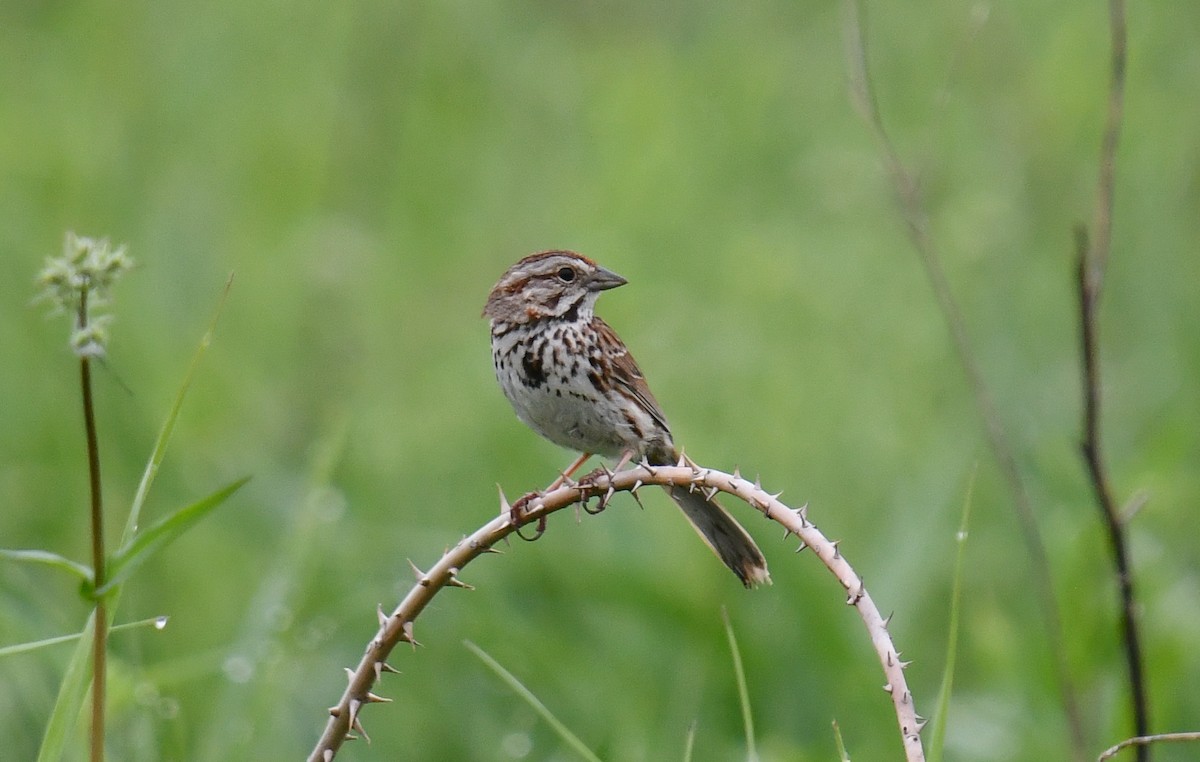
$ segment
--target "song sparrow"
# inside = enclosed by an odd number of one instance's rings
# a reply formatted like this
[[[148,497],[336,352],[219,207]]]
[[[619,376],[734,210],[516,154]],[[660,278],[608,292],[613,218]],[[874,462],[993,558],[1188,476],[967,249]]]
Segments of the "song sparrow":
[[[508,269],[491,291],[482,315],[490,319],[493,360],[497,379],[520,420],[550,442],[583,453],[570,470],[579,467],[592,453],[620,459],[617,468],[631,459],[645,458],[650,465],[674,465],[680,460],[666,420],[629,351],[612,329],[593,312],[600,292],[623,285],[628,281],[583,256],[569,251],[548,251],[526,256]],[[716,502],[686,488],[672,487],[667,490],[703,539],[748,588],[770,580],[764,557],[747,532]]]

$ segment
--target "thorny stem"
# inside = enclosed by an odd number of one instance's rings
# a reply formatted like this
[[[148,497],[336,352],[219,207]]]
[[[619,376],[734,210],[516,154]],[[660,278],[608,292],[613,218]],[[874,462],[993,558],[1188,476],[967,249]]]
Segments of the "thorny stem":
[[[1121,622],[1135,736],[1148,737],[1150,724],[1146,682],[1139,631],[1132,567],[1125,524],[1112,493],[1102,453],[1100,416],[1101,404],[1097,311],[1112,244],[1112,227],[1115,185],[1115,163],[1122,122],[1126,65],[1126,27],[1124,0],[1109,0],[1111,46],[1110,83],[1106,123],[1100,149],[1097,194],[1090,239],[1086,228],[1075,231],[1082,353],[1083,429],[1082,454],[1109,539],[1121,605]],[[1137,759],[1142,762],[1150,758],[1149,744],[1137,744]]]
[[[89,356],[84,354],[80,356],[81,385],[88,458],[94,589],[99,591],[105,583],[105,563],[100,463],[93,399]],[[95,618],[93,646],[93,672],[90,756],[91,762],[102,762],[104,757],[106,661],[106,647],[108,632],[108,620],[104,596],[97,596],[95,600]],[[86,327],[88,319],[87,307],[88,291],[86,284],[81,290],[78,318],[78,328]]]
[[[1032,573],[1065,713],[1071,733],[1075,758],[1083,761],[1086,747],[1081,716],[1069,668],[1057,597],[1053,584],[1049,556],[1040,532],[1032,503],[991,391],[976,360],[962,312],[954,296],[929,229],[928,216],[924,208],[917,180],[902,161],[883,123],[867,62],[865,35],[861,18],[860,0],[846,0],[848,21],[847,40],[852,93],[856,104],[879,144],[910,239],[929,280],[937,302],[950,331],[954,347],[984,424],[987,441],[1009,490],[1032,566]]]
[[[887,679],[884,689],[890,696],[899,726],[907,762],[924,762],[924,753],[919,734],[926,721],[917,715],[904,673],[907,663],[902,661],[888,631],[888,618],[882,617],[859,577],[839,550],[836,542],[829,541],[807,518],[807,508],[793,510],[755,484],[737,476],[688,464],[670,467],[643,466],[611,474],[600,472],[578,483],[567,484],[530,501],[515,525],[511,520],[511,507],[502,494],[500,515],[460,541],[426,572],[416,570],[417,582],[390,615],[379,609],[380,626],[355,670],[347,670],[350,682],[337,705],[331,707],[326,729],[309,756],[309,762],[329,762],[347,738],[366,737],[359,716],[363,705],[386,700],[370,692],[383,673],[395,671],[385,661],[397,644],[403,642],[418,645],[413,633],[413,621],[440,590],[447,586],[467,587],[458,578],[459,571],[480,555],[494,551],[492,547],[522,525],[541,520],[566,507],[595,498],[604,506],[615,492],[627,491],[634,495],[642,485],[657,485],[721,491],[738,497],[800,538],[800,551],[809,547],[846,590],[846,604],[854,606],[862,619]]]

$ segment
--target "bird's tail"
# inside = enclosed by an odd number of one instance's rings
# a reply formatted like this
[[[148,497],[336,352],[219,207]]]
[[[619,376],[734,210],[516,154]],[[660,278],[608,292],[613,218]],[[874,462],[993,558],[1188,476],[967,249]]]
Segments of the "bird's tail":
[[[698,490],[689,492],[687,488],[674,486],[665,488],[704,541],[735,574],[747,588],[771,582],[765,559],[761,551],[745,529],[714,499],[708,499]]]

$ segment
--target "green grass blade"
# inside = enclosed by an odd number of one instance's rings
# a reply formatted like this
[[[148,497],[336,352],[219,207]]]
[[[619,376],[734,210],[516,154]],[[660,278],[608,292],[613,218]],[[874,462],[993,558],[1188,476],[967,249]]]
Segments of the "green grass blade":
[[[73,633],[68,635],[58,636],[0,648],[0,658],[36,650],[42,648],[78,640],[84,633]],[[168,619],[165,615],[133,622],[124,623],[110,628],[110,634],[126,630],[148,626],[152,626],[160,630],[165,628]]]
[[[961,592],[966,544],[976,471],[973,470],[969,479],[962,512],[959,529],[956,536],[957,548],[951,595],[945,666],[934,714],[930,738],[928,758],[930,762],[940,762],[942,758],[947,720],[955,668],[961,612]]]
[[[93,609],[81,633],[59,687],[59,691],[44,733],[36,762],[58,762],[62,759],[65,746],[72,733],[91,680],[92,639],[95,622],[95,612]]]
[[[846,750],[843,738],[840,731],[840,727],[836,719],[832,721],[832,725],[838,756],[839,762],[850,762],[850,758]]]
[[[79,578],[86,583],[90,583],[93,579],[92,570],[87,566],[52,552],[34,549],[0,549],[0,559],[31,563],[39,563],[63,570]]]
[[[242,477],[202,499],[175,511],[144,531],[140,532],[114,555],[110,562],[110,579],[96,594],[102,595],[108,593],[130,576],[144,561],[173,541],[216,508],[248,481],[250,477]]]
[[[752,714],[744,669],[739,650],[727,610],[722,606],[721,613],[731,652],[742,713],[747,746],[747,758],[749,762],[756,762],[759,758],[757,753]]]
[[[471,641],[464,641],[464,645],[491,669],[516,693],[541,715],[567,745],[573,749],[582,757],[590,762],[600,762],[599,758],[559,720],[549,710],[534,694],[496,660]]]
[[[200,362],[211,342],[222,310],[232,285],[232,273],[227,281],[211,320],[192,357],[171,407],[160,431],[134,497],[121,541],[122,546],[129,544],[136,532],[142,508],[148,493],[166,453],[167,447],[184,401]]]
[[[689,727],[685,741],[685,745],[683,758],[683,762],[691,762],[693,755],[695,738],[697,731],[697,722],[694,720]]]

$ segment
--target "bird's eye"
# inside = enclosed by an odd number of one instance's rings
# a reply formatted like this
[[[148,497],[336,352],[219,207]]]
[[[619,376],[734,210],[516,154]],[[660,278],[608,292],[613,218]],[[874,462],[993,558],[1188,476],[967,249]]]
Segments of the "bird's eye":
[[[575,270],[570,267],[564,266],[558,270],[557,275],[560,280],[568,283],[574,280],[576,275]]]

